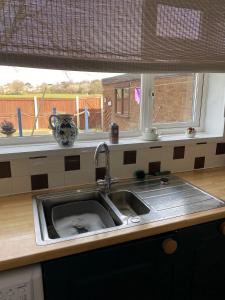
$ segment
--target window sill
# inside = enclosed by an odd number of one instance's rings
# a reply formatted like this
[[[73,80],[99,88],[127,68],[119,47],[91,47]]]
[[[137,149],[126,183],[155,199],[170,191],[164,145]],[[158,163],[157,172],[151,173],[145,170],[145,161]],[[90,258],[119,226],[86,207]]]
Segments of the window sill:
[[[157,147],[158,146],[175,145],[192,144],[210,142],[219,142],[224,141],[223,137],[205,133],[199,133],[193,138],[188,138],[183,134],[170,135],[166,135],[162,136],[159,140],[155,141],[145,141],[142,137],[122,138],[119,140],[119,144],[110,144],[107,139],[88,141],[79,141],[75,142],[73,147],[69,148],[63,148],[59,146],[56,142],[52,143],[33,144],[19,145],[1,146],[0,151],[0,159],[15,159],[19,157],[22,158],[28,157],[56,155],[72,155],[76,153],[85,152],[93,152],[98,144],[99,142],[105,141],[109,143],[110,150],[114,151],[119,150],[133,150],[141,148]]]
[[[124,114],[115,113],[116,118],[117,117],[124,118],[129,118],[129,113],[128,115]]]

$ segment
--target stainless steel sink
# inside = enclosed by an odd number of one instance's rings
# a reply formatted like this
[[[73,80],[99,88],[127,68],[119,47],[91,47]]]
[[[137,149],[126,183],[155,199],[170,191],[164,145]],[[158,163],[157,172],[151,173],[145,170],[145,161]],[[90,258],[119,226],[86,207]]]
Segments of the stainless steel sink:
[[[75,201],[71,203],[63,204],[53,207],[52,212],[52,219],[53,225],[56,231],[60,238],[68,237],[88,232],[97,231],[102,229],[117,226],[107,209],[100,204],[96,199],[92,200],[80,201]]]
[[[168,176],[169,182],[165,186],[158,176],[142,181],[131,181],[124,184],[117,184],[111,188],[111,192],[107,194],[96,188],[56,193],[34,196],[33,201],[34,218],[36,237],[36,241],[38,245],[44,245],[72,239],[76,239],[93,235],[121,229],[128,227],[185,215],[212,209],[224,206],[224,202],[210,195],[190,184],[174,176]]]
[[[38,244],[47,244],[59,241],[73,238],[77,236],[87,236],[92,234],[92,232],[99,233],[106,231],[109,228],[119,226],[123,224],[122,221],[118,215],[112,208],[107,198],[106,199],[100,191],[85,191],[81,192],[73,191],[72,192],[43,195],[37,196],[33,198],[33,202],[35,222],[36,239]]]
[[[148,214],[150,211],[149,207],[140,200],[133,192],[127,190],[123,190],[121,191],[115,192],[108,194],[108,196],[112,202],[117,208],[120,212],[122,214],[128,217],[131,216],[138,216],[146,214]]]

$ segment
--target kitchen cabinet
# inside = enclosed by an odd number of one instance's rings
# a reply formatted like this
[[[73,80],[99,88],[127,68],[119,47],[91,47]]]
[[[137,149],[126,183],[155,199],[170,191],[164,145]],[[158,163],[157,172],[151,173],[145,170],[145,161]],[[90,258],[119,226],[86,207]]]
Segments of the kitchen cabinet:
[[[225,225],[224,220],[217,220],[217,221],[195,226],[178,231],[176,237],[179,246],[179,250],[176,255],[175,274],[175,287],[174,299],[201,300],[213,300],[211,299],[220,300],[225,299],[225,290],[224,286],[225,272]]]
[[[166,300],[172,299],[170,294],[173,277],[173,271],[174,257],[165,255],[161,246],[165,236],[159,236],[135,241],[134,241],[93,251],[46,262],[42,264],[43,268],[43,273],[45,293],[45,299],[50,300],[67,299],[84,300],[97,299],[101,300],[110,299],[161,299]],[[173,238],[173,234],[167,234],[166,238]]]
[[[101,300],[110,299],[141,299],[174,300],[186,299],[190,300],[225,299],[225,292],[223,285],[225,274],[225,237],[221,232],[222,219],[212,222],[183,229],[147,238],[75,255],[70,256],[42,263],[45,296],[45,300],[70,299],[78,300],[95,299]]]

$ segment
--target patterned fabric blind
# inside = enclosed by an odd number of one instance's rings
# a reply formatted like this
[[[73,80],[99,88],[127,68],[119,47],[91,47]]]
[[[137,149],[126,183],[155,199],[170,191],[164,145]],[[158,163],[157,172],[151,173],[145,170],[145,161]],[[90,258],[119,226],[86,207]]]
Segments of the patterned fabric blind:
[[[0,64],[8,65],[77,70],[100,71],[133,72],[187,71],[225,71],[225,0],[100,0],[0,0]]]

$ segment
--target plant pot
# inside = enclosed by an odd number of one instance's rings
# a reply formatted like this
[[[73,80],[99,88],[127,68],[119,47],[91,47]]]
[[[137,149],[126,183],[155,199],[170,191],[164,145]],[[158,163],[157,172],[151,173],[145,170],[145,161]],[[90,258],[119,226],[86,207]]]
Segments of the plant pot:
[[[7,137],[11,137],[13,134],[14,133],[16,132],[16,129],[11,130],[13,131],[1,131],[1,133],[6,135]]]

